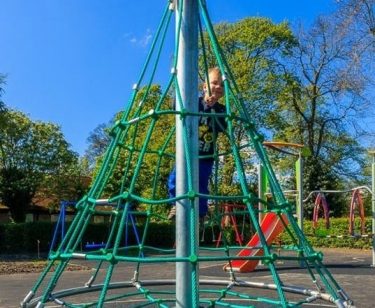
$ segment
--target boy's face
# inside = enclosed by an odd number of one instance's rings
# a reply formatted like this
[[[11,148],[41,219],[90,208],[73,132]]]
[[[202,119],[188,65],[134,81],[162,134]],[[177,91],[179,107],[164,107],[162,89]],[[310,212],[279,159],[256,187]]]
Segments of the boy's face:
[[[205,96],[205,100],[208,105],[211,105],[215,103],[222,97],[223,97],[223,84],[222,77],[220,73],[221,72],[213,71],[209,73],[210,89],[210,94],[207,87],[207,83],[204,84]]]

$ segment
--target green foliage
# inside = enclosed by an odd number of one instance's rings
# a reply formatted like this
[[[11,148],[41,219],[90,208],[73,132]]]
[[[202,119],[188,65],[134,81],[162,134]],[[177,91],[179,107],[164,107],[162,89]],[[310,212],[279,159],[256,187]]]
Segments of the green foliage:
[[[114,123],[108,124],[101,123],[90,133],[88,139],[87,137],[87,142],[89,145],[86,151],[84,156],[87,161],[89,165],[90,170],[95,168],[97,158],[102,156],[105,152],[105,151],[109,144],[110,140],[109,131],[109,127]]]
[[[165,247],[172,248],[175,242],[175,226],[169,223],[152,223],[149,227],[147,235],[147,238],[146,245],[148,245],[156,247]]]
[[[36,253],[39,239],[39,244],[40,252],[48,252],[54,229],[56,224],[46,222],[32,222],[34,223],[4,224],[0,224],[0,250],[2,254],[23,253]],[[372,247],[371,237],[365,238],[357,238],[345,237],[348,233],[348,218],[331,218],[331,228],[326,231],[323,220],[319,221],[317,230],[313,230],[311,221],[304,221],[304,231],[309,242],[315,247],[319,247],[338,248],[343,247],[347,248],[368,249]],[[145,244],[150,246],[159,247],[172,248],[175,241],[175,225],[170,223],[151,222],[149,226]],[[82,240],[82,248],[88,243],[94,243],[99,244],[106,241],[109,231],[108,224],[102,223],[98,224],[89,224]],[[203,240],[204,244],[210,246],[215,245],[220,231],[219,226],[210,224],[208,221],[205,225],[205,231]],[[236,245],[234,228],[226,227],[223,231],[223,235],[226,239],[228,245]],[[128,227],[128,245],[136,245],[136,239],[134,233],[133,228],[130,224]],[[274,243],[279,242],[284,245],[291,245],[292,243],[286,231]],[[244,234],[244,242],[249,240],[254,231],[245,227]],[[137,223],[137,229],[138,235],[142,238],[144,231],[144,223]],[[371,234],[371,217],[366,217],[366,234]],[[355,227],[356,233],[360,231],[359,220],[357,218]],[[202,240],[202,230],[200,230],[200,240]],[[120,241],[124,243],[125,232],[124,236]],[[328,239],[327,234],[333,237]],[[343,238],[336,238],[343,235]],[[69,222],[66,227],[70,226]]]
[[[12,217],[16,222],[20,222],[24,221],[26,212],[37,192],[42,193],[54,191],[59,191],[60,188],[65,187],[68,181],[61,182],[61,178],[65,177],[69,174],[68,170],[76,170],[77,160],[77,154],[73,152],[69,149],[69,145],[65,140],[60,128],[53,124],[30,120],[26,115],[18,111],[8,110],[0,128],[0,196],[4,204],[10,208]],[[58,183],[61,184],[57,190]]]
[[[319,19],[310,31],[294,34],[287,22],[276,24],[265,18],[247,18],[235,23],[220,23],[214,27],[221,48],[227,59],[245,102],[247,109],[263,135],[271,139],[304,144],[306,153],[304,165],[304,191],[347,188],[349,184],[358,183],[360,170],[364,163],[363,150],[349,127],[353,120],[357,120],[363,102],[360,84],[356,83],[352,73],[343,73],[352,64],[348,47],[339,40],[324,40],[325,36],[338,39],[337,27],[323,19]],[[158,157],[156,153],[160,148],[174,122],[173,115],[159,120],[160,126],[154,129],[141,169],[134,173],[151,120],[141,121],[130,128],[118,159],[120,163],[108,183],[105,193],[108,197],[121,191],[120,186],[126,186],[134,180],[133,193],[146,198],[166,196],[165,182],[174,160],[163,157],[156,181],[148,175],[155,174]],[[218,194],[235,195],[238,191],[234,159],[232,155],[227,155],[219,163],[217,177],[212,181],[219,180]],[[145,88],[140,91],[125,121],[142,116],[155,107],[161,92],[156,84],[149,89]],[[275,155],[270,159],[278,172],[286,178],[287,189],[295,189],[294,176],[294,167],[295,157]],[[103,149],[102,145],[108,142],[108,127],[99,126],[91,141],[94,149]],[[235,142],[237,146],[247,142],[244,126],[234,122]],[[331,197],[330,204],[335,216],[341,216],[345,211],[341,198]],[[204,38],[209,67],[218,65],[206,33]],[[252,153],[240,153],[245,163],[246,174],[254,174],[253,169],[254,160]],[[218,141],[220,153],[227,153],[230,147],[227,137],[220,136]],[[200,49],[200,71],[204,72],[203,50]],[[146,94],[151,96],[140,109],[139,106]],[[174,154],[172,141],[168,146],[166,153]],[[115,120],[121,121],[125,113],[119,113]],[[250,185],[256,187],[256,179],[253,175]],[[97,166],[101,166],[102,154],[97,159]],[[157,182],[157,191],[152,187]],[[172,108],[166,104],[163,108]],[[200,78],[204,81],[204,73]]]
[[[170,248],[174,246],[175,227],[169,223],[157,222],[153,222],[149,224],[147,233],[145,245],[148,245],[156,247],[166,247]],[[89,224],[85,233],[83,240],[83,246],[88,243],[97,243],[95,244],[106,243],[110,230],[108,224],[102,223],[100,224]],[[127,237],[128,245],[138,245],[134,231],[134,227],[130,223],[127,227]],[[145,225],[142,223],[137,223],[135,227],[137,231],[139,238],[142,239],[144,233],[144,229]],[[121,243],[125,243],[125,231],[120,241]]]
[[[262,128],[262,133],[269,134],[266,130],[275,128],[275,123],[281,115],[275,112],[274,102],[280,94],[284,91],[285,85],[283,78],[284,72],[279,64],[281,59],[288,56],[296,41],[290,28],[286,22],[275,24],[270,19],[262,18],[246,18],[235,23],[220,23],[215,26],[215,30],[219,43],[245,102],[246,107],[254,122]],[[220,182],[219,193],[235,195],[239,188],[236,184],[234,157],[228,154],[218,168]],[[247,141],[244,125],[240,123],[234,123],[235,143],[239,146]],[[246,161],[245,169],[247,174],[253,173],[253,162],[251,153],[241,153],[243,161]],[[206,34],[205,43],[209,67],[217,65]],[[230,148],[227,138],[220,136],[218,142],[220,153],[226,153]],[[201,71],[203,71],[204,63],[202,56],[200,60]],[[252,185],[256,184],[256,179],[252,178]]]
[[[297,43],[289,26],[286,22],[275,24],[270,19],[264,18],[246,18],[235,23],[220,23],[215,26],[215,31],[220,45],[226,57],[240,91],[247,104],[246,106],[254,121],[264,128],[271,128],[272,124],[269,118],[274,107],[274,102],[284,89],[283,72],[280,68],[279,61],[290,53],[291,48]],[[207,49],[209,67],[217,65],[209,45]]]
[[[314,232],[311,221],[304,221],[304,232],[308,240],[312,246],[317,247],[340,248],[340,247],[364,249],[371,249],[372,245],[372,241],[371,237],[363,238],[356,238],[350,237],[348,232],[349,228],[349,219],[344,217],[342,218],[330,218],[330,229],[325,229],[324,221],[320,220],[318,227]],[[281,242],[286,245],[293,244],[289,236],[285,230],[280,237]],[[371,234],[371,219],[367,216],[365,226],[366,226],[365,230],[366,234]],[[360,227],[360,220],[356,218],[355,227],[355,234],[359,233]],[[337,238],[337,236],[343,236],[343,238]],[[331,235],[331,238],[326,237]]]
[[[0,224],[0,254],[14,254],[12,253],[23,254],[27,253],[36,254],[38,251],[38,245],[41,253],[45,253],[49,251],[52,238],[55,227],[55,223],[45,222],[31,222],[27,223],[16,223]],[[169,223],[150,223],[147,235],[146,245],[150,245],[156,247],[173,247],[174,243],[175,226]],[[93,243],[97,244],[106,243],[109,231],[108,224],[103,223],[97,224],[90,223],[87,227],[85,234],[82,240],[82,248],[85,249],[85,245]],[[128,245],[137,245],[135,234],[132,226],[128,224]],[[136,228],[139,236],[143,237],[144,228],[144,224],[137,224]],[[125,243],[125,231],[122,239],[120,243]],[[71,224],[67,223],[66,228]]]
[[[6,76],[0,73],[0,120],[1,120],[1,117],[6,110],[6,107],[4,103],[1,99],[1,97],[4,91],[3,86],[5,84],[5,80]],[[1,121],[0,121],[0,123],[3,122]]]
[[[87,159],[83,158],[78,159],[74,158],[72,161],[66,160],[60,168],[54,170],[54,173],[50,174],[45,174],[41,186],[45,189],[39,189],[34,199],[41,200],[46,199],[50,200],[48,207],[53,211],[54,209],[59,207],[61,200],[76,201],[82,198],[87,191],[91,181],[90,172]]]
[[[163,115],[158,120],[152,131],[150,130],[152,119],[150,118],[140,121],[130,126],[118,155],[117,164],[113,171],[112,175],[109,179],[104,192],[104,196],[110,197],[123,191],[123,187],[132,187],[132,193],[148,199],[158,199],[165,198],[167,194],[166,186],[167,178],[173,166],[174,156],[174,136],[168,140],[168,135],[172,133],[175,121],[174,116],[168,115]],[[121,112],[115,115],[113,122],[125,121],[146,115],[150,110],[155,109],[160,99],[161,93],[160,85],[153,85],[149,88],[145,87],[139,91],[133,105],[127,113]],[[166,97],[160,107],[160,110],[170,110],[173,105],[170,97]],[[100,172],[103,156],[97,157],[97,163],[94,176]],[[141,158],[141,152],[147,138],[150,139],[145,150],[145,156]],[[161,213],[166,211],[168,207],[157,207],[156,211]],[[145,205],[134,202],[134,206],[148,207]],[[143,159],[139,169],[136,168],[140,160]],[[145,101],[140,108],[140,101]],[[111,130],[103,129],[109,134]],[[143,99],[146,94],[148,96],[147,100]],[[123,118],[127,115],[126,119]]]
[[[15,224],[13,223],[0,225],[0,238],[2,239],[0,242],[0,249],[2,253],[38,253],[38,245],[41,252],[45,252],[49,250],[49,242],[52,235],[53,229],[53,224],[46,222],[33,222],[31,223],[25,223]]]
[[[24,235],[24,231],[20,224],[7,224],[5,225],[1,225],[0,234],[1,241],[0,242],[1,251],[4,253],[19,253],[24,252],[23,248],[24,240],[23,241]]]
[[[108,224],[103,223],[93,224],[92,223],[88,225],[86,230],[82,239],[82,246],[86,246],[84,245],[89,244],[95,243],[96,244],[106,243],[106,241],[108,237],[109,229]]]

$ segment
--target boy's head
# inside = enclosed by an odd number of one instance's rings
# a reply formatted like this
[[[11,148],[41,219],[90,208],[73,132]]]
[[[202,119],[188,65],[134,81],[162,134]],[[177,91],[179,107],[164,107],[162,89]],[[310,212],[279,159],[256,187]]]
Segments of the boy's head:
[[[205,83],[203,85],[204,95],[204,99],[208,105],[212,105],[218,101],[222,96],[223,98],[223,84],[222,75],[219,68],[215,67],[208,70],[208,77],[209,81]],[[208,87],[208,82],[209,82],[209,86]]]

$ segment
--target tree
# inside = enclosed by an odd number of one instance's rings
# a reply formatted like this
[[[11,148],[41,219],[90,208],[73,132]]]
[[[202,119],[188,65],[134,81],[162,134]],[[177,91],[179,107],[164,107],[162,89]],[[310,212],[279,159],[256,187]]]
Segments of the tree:
[[[283,71],[279,63],[281,59],[288,56],[296,41],[289,25],[285,22],[277,24],[266,18],[246,18],[235,23],[221,23],[215,26],[215,31],[221,48],[233,73],[235,79],[250,115],[263,134],[270,138],[273,130],[277,125],[279,115],[273,111],[275,107],[274,102],[284,89]],[[233,156],[224,157],[224,164],[219,169],[219,175],[222,181],[221,192],[225,194],[230,192],[234,194],[235,184],[235,167]],[[243,144],[246,138],[244,125],[235,125],[235,141],[237,145]],[[206,37],[206,42],[209,66],[218,65]],[[249,170],[253,170],[252,154],[242,152],[243,158],[248,164],[244,167]],[[228,152],[230,143],[224,138],[220,138],[219,146],[222,152]]]
[[[284,86],[281,77],[283,73],[278,63],[279,58],[288,54],[288,50],[296,43],[291,30],[287,23],[273,24],[270,19],[260,18],[248,18],[234,24],[224,23],[215,26],[217,37],[232,69],[243,96],[247,103],[247,107],[258,125],[267,128],[272,127],[269,112],[274,106],[273,101],[278,97]],[[233,157],[229,155],[225,159],[225,166],[220,169],[220,176],[224,184],[222,188],[223,192],[233,191],[235,165],[233,161]],[[107,144],[108,140],[107,134],[109,129],[100,124],[90,136],[90,145],[88,153],[92,153],[96,156],[95,149],[103,149],[102,144]],[[153,150],[157,150],[160,145],[160,141],[165,140],[171,125],[175,121],[167,116],[165,122],[159,121],[159,126],[155,130],[151,144],[153,144]],[[124,172],[125,166],[120,166],[115,170],[115,174],[107,190],[109,195],[118,191],[121,176]],[[151,183],[147,175],[155,166],[155,158],[148,154],[140,177],[144,177],[140,183]],[[160,95],[160,87],[153,86],[151,92],[152,97],[149,109],[154,105]],[[206,35],[206,43],[209,66],[217,66]],[[139,140],[143,140],[148,126],[148,122],[137,125]],[[236,138],[239,145],[244,137],[244,126],[238,125],[236,129]],[[167,175],[172,166],[163,166],[161,173],[162,183],[165,183]],[[222,137],[219,143],[224,152],[230,144]],[[137,154],[133,154],[134,158],[130,170],[134,169]],[[141,100],[145,88],[138,95],[137,101]],[[121,156],[120,161],[126,161],[126,156]],[[200,66],[203,73],[203,59]],[[133,174],[129,171],[129,180]],[[143,187],[136,188],[141,192]],[[128,118],[132,118],[132,113]],[[104,153],[100,150],[99,153]]]
[[[367,79],[369,91],[365,95],[372,96],[372,100],[375,96],[373,91],[375,79],[373,77],[375,73],[373,64],[375,61],[374,57],[375,53],[375,0],[336,0],[338,7],[335,17],[337,21],[338,26],[346,30],[348,36],[352,38],[353,49],[360,58],[366,61],[362,61],[366,65],[362,68],[369,73],[366,74],[371,77]],[[369,145],[374,144],[375,140],[375,130],[362,130],[362,140]],[[369,115],[373,118],[374,114]]]
[[[109,130],[110,126],[114,124],[111,121],[108,125],[104,123],[100,124],[90,133],[88,139],[87,137],[87,142],[89,145],[86,151],[84,156],[88,163],[90,169],[93,170],[95,167],[96,159],[104,154],[108,146],[110,141]]]
[[[32,203],[33,198],[37,192],[48,188],[50,183],[54,183],[54,176],[61,173],[77,161],[77,154],[71,151],[59,127],[53,124],[36,121],[36,122],[31,121],[26,115],[18,111],[8,110],[0,129],[0,196],[3,202],[10,210],[13,220],[17,222],[21,222],[25,220],[25,215],[27,210]]]
[[[65,161],[61,168],[56,169],[53,173],[45,175],[39,189],[38,189],[33,201],[35,203],[42,200],[48,200],[48,206],[51,211],[53,211],[58,208],[62,200],[71,201],[75,202],[81,199],[87,191],[91,182],[91,171],[89,168],[88,162],[84,157],[79,159],[76,156],[74,159]]]
[[[5,85],[5,80],[6,76],[2,74],[0,74],[0,123],[3,123],[3,121],[2,117],[4,116],[7,109],[4,102],[1,99],[3,92],[4,92],[3,85]]]
[[[290,57],[284,59],[284,79],[286,87],[276,101],[276,111],[280,116],[277,124],[279,128],[274,137],[280,139],[305,144],[310,154],[305,160],[305,173],[304,184],[307,191],[322,189],[337,189],[344,188],[350,181],[358,181],[364,164],[364,152],[359,138],[369,133],[368,127],[364,125],[365,119],[371,117],[373,111],[369,89],[373,81],[372,62],[369,58],[368,48],[371,44],[364,43],[363,38],[352,33],[352,28],[355,22],[338,18],[338,11],[332,15],[319,17],[310,29],[306,30],[300,28],[296,36],[299,44],[293,49]],[[339,214],[342,209],[333,209]]]
[[[283,78],[282,79],[283,72],[280,67],[279,61],[290,53],[291,48],[296,45],[296,41],[292,31],[287,22],[276,24],[266,18],[257,17],[255,18],[246,18],[235,23],[220,23],[215,26],[215,31],[221,48],[231,69],[242,96],[247,103],[248,110],[259,127],[266,128],[271,128],[272,124],[268,116],[274,107],[274,102],[284,87]],[[206,42],[209,67],[218,65],[210,49],[210,45]]]
[[[278,101],[278,111],[284,115],[283,129],[277,136],[295,141],[305,143],[311,152],[311,160],[320,160],[331,167],[333,171],[339,174],[350,176],[354,176],[357,171],[351,163],[350,168],[344,167],[348,160],[360,161],[356,155],[360,153],[360,148],[356,138],[356,133],[361,133],[360,119],[366,116],[365,112],[369,111],[370,102],[364,95],[369,77],[363,68],[365,64],[355,51],[351,39],[344,35],[343,29],[337,27],[333,19],[320,17],[309,32],[299,32],[299,43],[285,69],[285,78],[287,86]],[[309,189],[317,189],[316,185],[310,185]],[[309,180],[313,184],[314,178]],[[340,156],[337,151],[341,151]]]
[[[365,94],[372,77],[369,73],[368,51],[358,52],[358,46],[367,46],[359,41],[357,36],[350,35],[349,24],[340,24],[337,15],[318,18],[315,24],[307,31],[302,29],[294,34],[287,23],[275,24],[265,18],[248,18],[233,24],[222,23],[215,26],[216,34],[244,98],[247,108],[264,135],[269,138],[305,144],[311,154],[306,160],[306,189],[338,188],[344,178],[354,178],[362,164],[362,150],[356,138],[365,132],[359,120],[368,112],[370,100]],[[220,166],[221,178],[224,184],[223,191],[230,190],[235,181],[234,173],[235,167],[232,156],[225,157],[224,166]],[[209,66],[217,65],[206,35],[205,43]],[[242,125],[237,124],[235,138],[238,145],[246,138]],[[228,146],[224,139],[219,143],[225,153]],[[283,165],[293,169],[289,163]],[[201,68],[204,61],[200,61]]]
[[[355,27],[356,32],[352,34],[361,36],[363,40],[367,40],[369,36],[375,36],[375,14],[374,10],[375,6],[375,0],[337,0],[338,6],[337,16],[342,24],[350,25],[350,27]],[[371,46],[374,48],[375,46]]]
[[[150,141],[147,146],[146,153],[141,162],[139,161],[142,148],[149,130],[152,119],[150,118],[135,122],[125,129],[126,135],[121,142],[117,159],[117,163],[110,178],[109,178],[104,191],[104,197],[111,197],[123,192],[124,187],[129,187],[131,181],[136,180],[131,192],[145,198],[151,198],[156,199],[161,197],[165,198],[167,193],[166,188],[167,177],[172,168],[171,162],[174,156],[174,135],[169,140],[166,136],[175,130],[172,129],[175,122],[173,115],[164,115],[159,117],[154,127],[150,136]],[[124,115],[123,111],[116,113],[110,123],[117,123],[112,128],[100,126],[91,134],[97,137],[89,139],[95,144],[89,144],[92,149],[101,149],[102,141],[110,139],[111,130],[122,120],[127,121],[148,114],[150,110],[154,110],[161,97],[162,91],[160,85],[151,85],[149,89],[147,86],[139,90],[135,102],[128,115],[127,119],[123,119]],[[96,157],[96,166],[94,172],[94,177],[100,172],[103,159],[105,155],[103,150],[99,152],[103,153]],[[171,108],[172,104],[170,95],[166,95],[159,110],[167,110]],[[139,163],[141,164],[139,173],[135,174],[136,168]],[[160,150],[163,156],[158,166]],[[139,204],[133,202],[134,207]],[[165,145],[166,140],[171,141]],[[155,183],[156,189],[153,189]],[[143,104],[139,103],[143,100]]]

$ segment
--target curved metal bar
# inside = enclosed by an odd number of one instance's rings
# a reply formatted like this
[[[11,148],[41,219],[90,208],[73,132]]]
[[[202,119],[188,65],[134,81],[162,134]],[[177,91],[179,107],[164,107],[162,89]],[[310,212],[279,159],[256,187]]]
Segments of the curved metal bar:
[[[274,141],[267,141],[263,142],[263,145],[268,146],[277,147],[275,148],[286,147],[298,148],[302,148],[305,146],[301,144],[299,144],[286,142]]]
[[[359,189],[368,191],[372,196],[375,193],[367,186],[359,186],[351,189],[345,190],[317,190],[311,191],[307,197],[303,200],[303,202],[307,202],[314,194],[321,193],[345,193],[352,192]]]
[[[265,146],[272,149],[277,151],[288,155],[299,156],[300,152],[300,151],[304,146],[305,145],[300,144],[284,142],[272,141],[264,141],[263,144]],[[299,149],[299,151],[296,153],[285,150],[284,148],[290,148]]]
[[[282,287],[283,291],[290,293],[308,296],[305,300],[308,302],[312,302],[319,299],[334,304],[338,307],[353,307],[350,302],[347,302],[343,300],[336,300],[329,294],[320,292],[306,288],[292,285],[283,285]],[[177,280],[173,279],[157,279],[155,280],[147,280],[135,282],[131,281],[116,282],[108,284],[108,289],[136,288],[136,284],[137,284],[143,287],[158,286],[175,286]],[[103,287],[103,284],[98,284],[88,287],[83,287],[66,289],[54,292],[51,295],[51,300],[61,302],[60,298],[71,296],[75,296],[88,293],[100,291]],[[231,287],[245,287],[269,290],[277,290],[276,284],[248,281],[236,280],[231,283]],[[214,279],[213,280],[207,279],[203,279],[199,281],[199,285],[218,286],[228,286],[229,281]],[[37,307],[41,298],[37,297],[28,303],[27,307]],[[242,306],[239,304],[235,307],[249,307],[247,306]],[[134,294],[134,296],[138,296],[140,294]],[[315,305],[319,307],[319,304]]]

